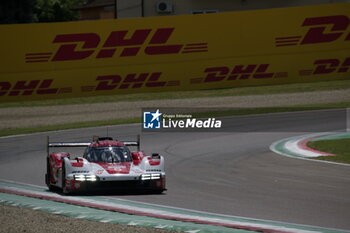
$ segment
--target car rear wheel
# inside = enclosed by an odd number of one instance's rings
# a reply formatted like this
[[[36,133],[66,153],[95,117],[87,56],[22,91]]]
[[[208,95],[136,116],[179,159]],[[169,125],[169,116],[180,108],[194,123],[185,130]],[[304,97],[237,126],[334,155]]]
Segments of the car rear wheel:
[[[49,162],[49,158],[47,158],[47,172],[45,176],[45,180],[46,184],[51,192],[52,191],[53,191],[54,188],[52,184],[51,186],[51,168]]]
[[[63,194],[67,194],[69,193],[67,189],[66,188],[66,176],[65,161],[63,157],[62,162],[62,192]]]
[[[162,190],[157,190],[153,193],[158,194],[164,194],[162,193],[166,190],[160,189]]]

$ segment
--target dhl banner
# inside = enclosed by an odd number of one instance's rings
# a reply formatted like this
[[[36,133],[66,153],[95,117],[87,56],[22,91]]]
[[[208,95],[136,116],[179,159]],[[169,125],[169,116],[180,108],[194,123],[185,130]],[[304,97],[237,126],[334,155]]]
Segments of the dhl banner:
[[[0,102],[113,94],[178,90],[188,90],[289,83],[344,79],[350,79],[350,3],[334,4],[289,8],[212,14],[92,21],[60,23],[10,25],[0,25]]]

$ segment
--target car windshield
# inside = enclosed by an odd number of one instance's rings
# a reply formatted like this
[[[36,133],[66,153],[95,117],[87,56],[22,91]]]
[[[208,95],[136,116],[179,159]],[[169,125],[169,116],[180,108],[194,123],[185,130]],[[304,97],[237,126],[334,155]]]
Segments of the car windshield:
[[[101,162],[112,163],[127,162],[131,162],[132,160],[130,154],[130,152],[128,148],[124,146],[110,146],[106,147],[94,147],[88,148],[84,156],[89,162]]]

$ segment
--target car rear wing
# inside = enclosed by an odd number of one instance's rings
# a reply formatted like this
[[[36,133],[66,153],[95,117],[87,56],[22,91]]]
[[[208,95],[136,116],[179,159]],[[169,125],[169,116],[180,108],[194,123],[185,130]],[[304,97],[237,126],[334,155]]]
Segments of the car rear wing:
[[[47,153],[49,156],[49,149],[53,147],[53,148],[62,147],[86,147],[90,145],[92,143],[90,142],[50,142],[49,137],[48,135],[47,137]],[[121,142],[126,146],[133,146],[137,147],[137,150],[140,151],[140,135],[137,135],[137,141],[119,141]],[[94,136],[93,138],[93,142],[95,142],[105,140],[113,140],[113,138],[109,137],[102,137]]]

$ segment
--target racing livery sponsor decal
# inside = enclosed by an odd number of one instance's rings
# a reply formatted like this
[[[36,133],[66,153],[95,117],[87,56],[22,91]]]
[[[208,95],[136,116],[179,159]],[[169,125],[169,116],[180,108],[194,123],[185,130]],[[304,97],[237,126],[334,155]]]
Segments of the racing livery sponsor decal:
[[[129,174],[131,166],[131,163],[129,162],[116,163],[112,163],[94,162],[98,165],[101,166],[104,170],[110,174]],[[97,174],[99,173],[100,169],[97,173]]]

